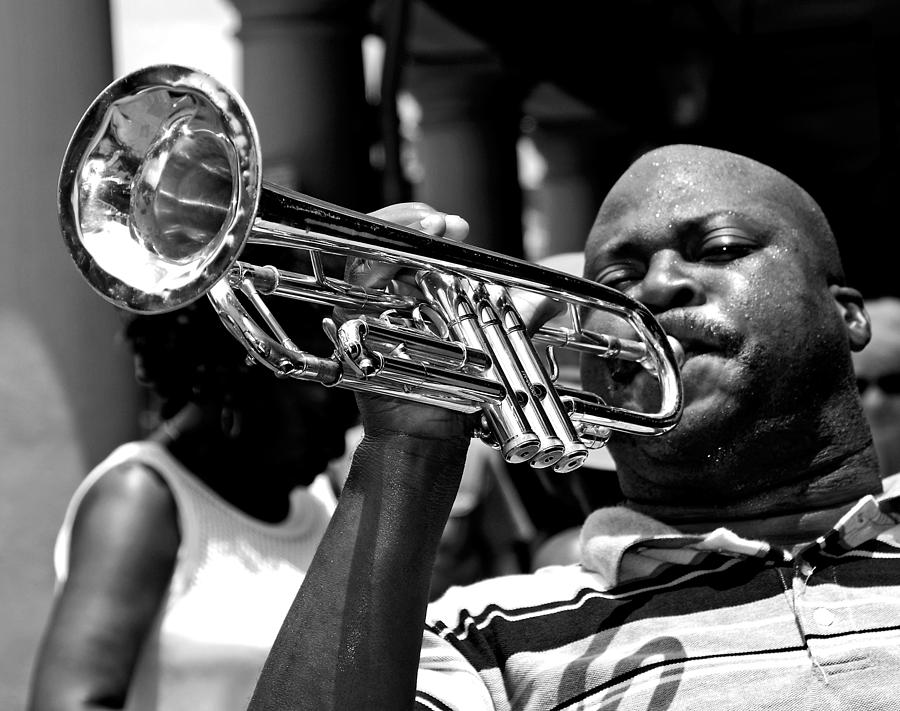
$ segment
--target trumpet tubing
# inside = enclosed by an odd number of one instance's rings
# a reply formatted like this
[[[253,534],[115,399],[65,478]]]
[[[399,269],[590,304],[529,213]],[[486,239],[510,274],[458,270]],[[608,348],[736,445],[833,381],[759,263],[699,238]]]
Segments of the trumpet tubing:
[[[565,472],[582,466],[590,447],[602,446],[612,429],[640,435],[658,435],[676,425],[683,405],[676,343],[670,341],[647,309],[624,294],[583,279],[380,220],[262,181],[257,129],[240,97],[203,72],[171,64],[141,69],[110,84],[86,110],[69,144],[60,174],[59,201],[61,232],[76,266],[95,291],[117,307],[143,315],[174,310],[206,295],[226,328],[259,363],[284,376],[404,398],[464,412],[481,413],[481,437],[501,450],[506,460]],[[659,381],[660,405],[656,412],[640,412],[609,406],[598,395],[559,383],[556,352],[565,349],[589,357],[640,362]],[[268,308],[266,300],[280,295],[356,314],[339,325],[327,318],[322,324],[335,352],[320,357],[296,346]],[[385,262],[415,271],[423,298],[364,288],[326,275],[323,255]],[[556,302],[568,318],[563,325],[545,326],[528,335],[509,291],[519,289]],[[248,243],[287,248],[308,254],[308,274],[244,262],[239,258]],[[583,329],[581,312],[596,309],[622,322],[632,339]]]

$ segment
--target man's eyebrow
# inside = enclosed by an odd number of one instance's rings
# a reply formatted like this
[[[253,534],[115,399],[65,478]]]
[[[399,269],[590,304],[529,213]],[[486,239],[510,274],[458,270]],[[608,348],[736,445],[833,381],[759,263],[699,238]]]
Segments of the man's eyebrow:
[[[734,228],[743,230],[750,237],[765,243],[768,243],[781,220],[777,213],[769,213],[765,210],[761,213],[750,213],[742,211],[732,210],[708,215],[701,224],[697,225],[696,231],[702,233],[721,228]]]
[[[729,208],[715,210],[684,220],[672,230],[671,240],[676,243],[693,238],[712,229],[731,224],[750,228],[757,232],[763,232],[767,230],[760,218],[740,209]],[[605,262],[613,259],[640,258],[644,256],[653,242],[641,229],[639,224],[625,232],[617,234],[606,239],[597,247],[585,249],[585,265],[592,267],[601,259]]]
[[[742,228],[753,234],[761,235],[767,233],[769,229],[759,215],[754,215],[745,211],[735,209],[713,211],[685,221],[676,229],[676,237],[680,240],[686,240],[696,237],[700,237],[713,230],[730,227]]]

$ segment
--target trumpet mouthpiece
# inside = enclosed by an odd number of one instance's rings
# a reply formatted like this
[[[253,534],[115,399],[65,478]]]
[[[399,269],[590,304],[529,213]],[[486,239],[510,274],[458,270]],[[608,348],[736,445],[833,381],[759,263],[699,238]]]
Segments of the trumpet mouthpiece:
[[[684,363],[686,358],[684,349],[680,342],[675,338],[667,334],[667,339],[672,349],[678,366],[681,367]]]

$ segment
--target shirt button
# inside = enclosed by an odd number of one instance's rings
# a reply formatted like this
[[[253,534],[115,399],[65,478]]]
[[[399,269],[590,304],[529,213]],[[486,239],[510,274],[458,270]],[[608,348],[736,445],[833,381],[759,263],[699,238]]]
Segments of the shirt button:
[[[816,623],[821,627],[829,627],[835,622],[835,616],[833,612],[826,608],[818,608],[813,612],[813,617]]]

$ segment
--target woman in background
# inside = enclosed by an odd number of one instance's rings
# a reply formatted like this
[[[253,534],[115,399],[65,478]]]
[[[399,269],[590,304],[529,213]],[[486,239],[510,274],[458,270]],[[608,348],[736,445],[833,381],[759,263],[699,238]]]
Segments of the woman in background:
[[[150,389],[150,425],[146,438],[119,446],[85,478],[73,496],[60,531],[55,552],[57,594],[33,671],[29,711],[73,711],[83,709],[226,711],[246,708],[260,669],[330,517],[334,493],[317,496],[317,477],[344,449],[344,433],[357,417],[355,402],[349,392],[276,377],[263,366],[248,367],[243,348],[226,332],[208,304],[201,302],[168,315],[132,317],[124,333],[134,352],[137,378]],[[311,308],[292,304],[290,314],[278,317],[307,349],[329,348]]]

